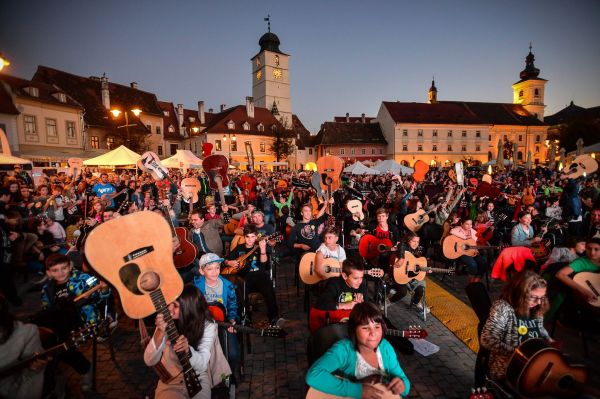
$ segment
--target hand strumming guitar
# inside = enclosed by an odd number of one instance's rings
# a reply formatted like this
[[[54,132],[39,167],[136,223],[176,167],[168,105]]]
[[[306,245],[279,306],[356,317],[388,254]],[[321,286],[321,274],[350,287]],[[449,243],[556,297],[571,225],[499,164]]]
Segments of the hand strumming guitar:
[[[383,391],[377,388],[373,385],[369,383],[363,383],[362,386],[362,392],[361,399],[380,399],[384,393]]]
[[[394,377],[387,385],[386,387],[395,395],[399,395],[405,390],[405,386],[403,381],[399,378],[398,377]]]

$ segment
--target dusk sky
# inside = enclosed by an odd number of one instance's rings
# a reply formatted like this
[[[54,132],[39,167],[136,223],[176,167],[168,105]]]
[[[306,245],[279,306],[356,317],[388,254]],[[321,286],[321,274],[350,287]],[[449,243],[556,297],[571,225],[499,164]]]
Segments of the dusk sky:
[[[30,79],[40,64],[84,76],[107,74],[110,81],[123,84],[137,80],[140,89],[155,93],[159,99],[195,109],[198,100],[204,100],[208,108],[218,109],[220,104],[236,105],[252,94],[250,58],[259,51],[258,40],[267,30],[263,17],[272,16],[272,31],[280,37],[282,51],[291,55],[290,72],[293,110],[314,134],[322,122],[346,114],[375,116],[382,100],[424,102],[434,74],[440,100],[512,102],[512,84],[518,80],[531,41],[541,77],[549,80],[546,89],[546,116],[556,112],[573,100],[578,106],[589,107],[600,104],[600,0],[481,1],[326,1],[126,1],[47,1],[5,0],[0,7],[0,51],[12,62],[6,73]]]

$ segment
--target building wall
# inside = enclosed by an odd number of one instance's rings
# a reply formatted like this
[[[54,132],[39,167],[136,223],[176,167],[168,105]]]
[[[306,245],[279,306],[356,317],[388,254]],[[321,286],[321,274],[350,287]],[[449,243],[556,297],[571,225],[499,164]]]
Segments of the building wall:
[[[548,81],[537,79],[530,79],[513,85],[513,103],[523,105],[525,109],[542,121],[544,117],[545,104],[544,106],[545,85]],[[535,94],[536,88],[539,93]],[[522,90],[523,96],[520,95]]]
[[[389,159],[393,159],[395,151],[395,123],[388,111],[386,107],[382,103],[378,112],[377,118],[372,122],[379,123],[380,127],[385,138],[388,144],[386,148],[386,157]]]
[[[545,144],[548,128],[547,126],[531,126],[509,125],[493,125],[490,130],[491,134],[491,139],[489,143],[489,150],[494,160],[497,156],[498,152],[497,144],[501,137],[505,144],[507,140],[518,144],[517,163],[525,163],[527,159],[527,152],[531,150],[533,163],[544,163],[548,154],[548,149]],[[519,160],[518,152],[521,152],[522,157]]]
[[[0,114],[0,128],[3,128],[7,137],[11,151],[18,151],[19,147],[18,137],[17,122],[17,115],[4,114]]]
[[[165,144],[163,126],[163,120],[162,116],[141,113],[140,116],[140,121],[145,125],[150,127],[151,134],[147,135],[146,140],[146,144],[147,150],[158,154],[158,146],[162,145],[164,149]],[[156,133],[159,128],[160,134]]]
[[[230,145],[231,141],[228,134],[220,133],[207,133],[206,141],[213,144],[213,154],[220,154],[229,157],[231,153],[231,162],[238,162],[243,163],[247,162],[247,156],[245,142],[250,142],[254,156],[255,163],[261,162],[276,162],[274,154],[270,151],[270,147],[273,141],[273,137],[254,135],[247,135],[236,132],[235,135],[236,136],[237,150],[230,150]],[[223,135],[227,136],[227,140],[223,141]],[[201,154],[201,145],[198,148]]]
[[[358,160],[362,161],[384,159],[386,158],[386,145],[382,144],[337,144],[335,145],[322,145],[318,146],[318,157],[329,155],[337,156],[341,158],[346,162],[350,161]]]

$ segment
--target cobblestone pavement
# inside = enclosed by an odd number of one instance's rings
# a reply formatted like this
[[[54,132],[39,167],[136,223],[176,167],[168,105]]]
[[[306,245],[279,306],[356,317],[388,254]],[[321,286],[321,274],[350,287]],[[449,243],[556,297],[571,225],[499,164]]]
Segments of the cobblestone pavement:
[[[277,297],[282,316],[286,318],[285,328],[288,333],[287,339],[280,339],[251,336],[251,354],[245,354],[244,380],[237,386],[236,398],[304,398],[306,390],[304,378],[307,369],[306,344],[308,336],[307,315],[304,311],[302,292],[298,297],[294,279],[293,264],[285,261],[279,268],[277,278]],[[399,329],[419,324],[429,332],[427,340],[441,347],[439,352],[426,358],[417,353],[410,355],[399,355],[400,363],[411,381],[412,387],[409,398],[467,398],[472,385],[475,360],[476,355],[432,315],[424,321],[412,310],[407,309],[406,303],[401,302],[388,306],[388,316]],[[157,379],[152,370],[144,366],[136,322],[121,316],[118,329],[111,338],[111,344],[98,343],[97,378],[97,394],[83,394],[80,389],[80,377],[66,367],[62,368],[67,378],[70,396],[74,398],[139,398],[152,397]],[[443,286],[465,301],[464,288],[466,282],[460,275],[457,279],[443,281]],[[260,323],[264,319],[265,305],[259,302],[253,314],[254,323]],[[28,296],[26,310],[34,311],[33,304],[40,300],[36,292]],[[571,338],[564,342],[579,351],[579,340]],[[597,354],[599,345],[597,341],[590,341],[591,354]],[[92,349],[89,344],[84,351],[90,360]],[[558,329],[556,334],[569,336],[568,332]],[[498,292],[498,287],[494,285],[492,293]]]

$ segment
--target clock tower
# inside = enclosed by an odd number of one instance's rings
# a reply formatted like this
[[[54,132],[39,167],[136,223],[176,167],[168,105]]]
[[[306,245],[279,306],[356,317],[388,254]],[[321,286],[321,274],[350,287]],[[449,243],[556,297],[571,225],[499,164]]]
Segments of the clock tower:
[[[523,105],[524,108],[540,120],[543,121],[545,108],[544,99],[544,92],[547,81],[539,77],[540,70],[535,67],[531,44],[529,45],[529,53],[526,58],[526,66],[524,70],[520,72],[520,80],[512,85],[513,91],[513,103]]]
[[[290,93],[289,72],[289,55],[282,52],[279,48],[280,42],[277,36],[270,31],[270,20],[268,31],[259,40],[260,49],[259,53],[252,57],[252,90],[255,106],[266,108],[274,112],[274,114],[286,128],[291,128],[292,118],[292,113]]]

